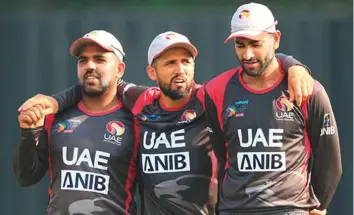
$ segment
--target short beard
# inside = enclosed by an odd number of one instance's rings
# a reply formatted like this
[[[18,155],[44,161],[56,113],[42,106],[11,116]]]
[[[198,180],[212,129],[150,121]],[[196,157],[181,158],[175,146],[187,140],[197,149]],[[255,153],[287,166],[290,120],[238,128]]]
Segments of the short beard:
[[[183,98],[188,95],[191,89],[191,85],[188,85],[187,83],[185,91],[183,91],[179,88],[178,88],[175,90],[173,90],[171,86],[172,86],[172,82],[174,79],[175,78],[179,77],[177,76],[171,79],[170,83],[163,83],[162,81],[158,80],[158,85],[163,94],[170,98],[172,100],[179,100]]]
[[[265,57],[263,61],[260,61],[258,58],[257,61],[260,65],[260,66],[257,72],[253,72],[248,70],[244,65],[243,67],[244,61],[245,60],[240,61],[240,59],[238,59],[243,69],[243,73],[244,72],[249,76],[255,77],[260,76],[264,73],[265,69],[269,66],[274,58],[275,54],[271,52],[270,51],[266,57]],[[250,61],[253,59],[249,60]]]
[[[108,90],[109,86],[102,86],[101,84],[100,89],[100,90],[95,91],[91,91],[86,88],[85,84],[80,84],[81,91],[87,96],[92,98],[96,98],[101,96]]]
[[[101,74],[99,72],[95,71],[87,71],[84,76],[84,81],[80,85],[81,90],[83,93],[85,95],[92,98],[96,98],[102,96],[109,88],[109,84],[107,83],[103,83]],[[87,88],[85,84],[85,79],[89,74],[93,74],[91,73],[95,73],[95,74],[99,80],[100,84],[99,86],[99,90],[92,91]]]

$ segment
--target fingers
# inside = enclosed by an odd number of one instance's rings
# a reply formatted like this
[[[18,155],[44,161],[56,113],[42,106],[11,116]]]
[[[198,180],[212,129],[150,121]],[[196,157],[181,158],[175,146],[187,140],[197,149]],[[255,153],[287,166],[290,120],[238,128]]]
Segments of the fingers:
[[[35,105],[35,106],[30,108],[30,112],[31,111],[35,114],[36,118],[36,122],[43,118],[45,116],[43,112],[44,109],[43,108],[41,105]]]
[[[293,85],[294,91],[294,97],[296,101],[296,103],[299,107],[301,105],[302,99],[301,85],[299,83],[297,84],[294,86]]]
[[[46,102],[46,97],[44,95],[38,94],[37,95],[29,99],[22,104],[18,110],[19,112],[28,110],[32,107],[36,105],[40,105],[44,107],[42,108],[45,108]]]
[[[327,213],[326,209],[322,211],[320,210],[315,209],[310,211],[310,215],[326,215],[326,211]]]
[[[30,116],[26,113],[22,113],[18,116],[18,120],[20,124],[20,127],[28,127],[28,125],[34,124],[33,123],[33,122]],[[24,124],[27,125],[27,126],[23,126]]]
[[[39,115],[41,115],[39,111],[40,110],[35,109],[37,108],[32,108],[29,110],[24,112],[23,114],[30,118],[31,123],[35,124],[36,123],[40,120],[41,116]]]
[[[306,82],[303,82],[305,83],[301,85],[302,99],[302,101],[304,101],[308,98],[309,94],[309,93]]]
[[[307,85],[307,89],[309,94],[308,95],[310,96],[312,94],[314,86],[314,79],[310,76],[309,84]]]
[[[30,108],[30,109],[26,111],[22,111],[19,117],[19,121],[25,123],[31,124],[35,124],[39,121],[45,117],[43,116],[45,116],[43,107],[40,105],[35,105],[35,106]]]
[[[293,102],[295,98],[294,93],[294,91],[292,87],[291,86],[287,87],[289,88],[288,92],[289,90],[289,101],[292,102]]]

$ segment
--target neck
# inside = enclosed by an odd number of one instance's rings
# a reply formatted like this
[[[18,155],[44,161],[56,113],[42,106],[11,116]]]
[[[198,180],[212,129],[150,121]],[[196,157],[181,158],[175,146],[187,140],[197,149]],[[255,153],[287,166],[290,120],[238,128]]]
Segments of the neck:
[[[118,97],[117,97],[116,93],[116,88],[113,89],[115,90],[108,90],[102,95],[98,97],[90,97],[84,94],[83,93],[83,98],[80,102],[81,105],[87,110],[93,113],[96,113],[108,111],[114,109],[119,103]]]
[[[192,95],[192,90],[193,92],[192,88],[189,93],[181,99],[177,100],[172,100],[171,98],[167,96],[162,93],[160,99],[160,104],[162,104],[165,108],[172,109],[177,109],[183,107],[190,99]]]
[[[279,64],[276,58],[273,58],[272,62],[269,65],[265,70],[260,76],[252,77],[254,76],[248,76],[244,71],[242,74],[242,78],[246,85],[251,88],[255,90],[263,90],[273,86],[277,81],[283,77],[283,75],[280,71]]]

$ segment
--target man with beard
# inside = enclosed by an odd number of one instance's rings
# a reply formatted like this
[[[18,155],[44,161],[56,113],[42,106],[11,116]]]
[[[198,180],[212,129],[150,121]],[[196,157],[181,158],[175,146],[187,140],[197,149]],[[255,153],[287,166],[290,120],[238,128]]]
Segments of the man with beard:
[[[118,89],[118,95],[123,98],[124,104],[135,116],[139,125],[140,153],[139,157],[141,170],[139,179],[142,184],[143,194],[142,198],[144,205],[143,214],[150,215],[160,214],[173,215],[215,214],[215,207],[217,199],[217,177],[223,172],[219,170],[220,165],[223,169],[224,164],[222,160],[216,161],[214,154],[210,147],[205,118],[203,89],[194,83],[194,61],[198,51],[185,36],[174,32],[165,32],[155,37],[148,50],[148,61],[147,72],[152,81],[156,81],[159,88],[154,87],[150,88],[120,82]],[[55,96],[59,104],[59,112],[76,103],[78,98],[78,87]],[[44,106],[56,111],[58,104],[54,104],[43,98]],[[34,98],[20,108],[26,108],[37,102],[41,104],[40,99]]]
[[[89,33],[75,41],[70,48],[70,53],[77,58],[77,69],[82,97],[78,104],[58,114],[44,116],[47,114],[41,105],[36,105],[25,111],[21,112],[18,118],[21,130],[21,140],[15,157],[14,166],[15,175],[21,186],[28,186],[38,183],[49,169],[50,183],[47,213],[52,215],[107,214],[137,214],[133,196],[135,192],[136,160],[138,149],[134,134],[134,124],[133,117],[129,111],[123,107],[122,101],[117,98],[117,82],[122,76],[125,69],[123,48],[117,39],[111,34],[105,31],[96,30]]]
[[[342,172],[340,150],[337,127],[329,99],[323,87],[319,82],[315,81],[312,96],[300,105],[295,105],[288,101],[287,82],[279,62],[274,55],[279,46],[280,38],[280,31],[275,28],[277,23],[268,7],[255,3],[249,3],[239,7],[233,17],[231,23],[231,33],[226,42],[231,41],[235,42],[235,52],[241,66],[223,73],[212,80],[205,87],[205,101],[207,117],[211,128],[211,144],[218,159],[227,159],[224,175],[220,186],[218,208],[220,215],[246,215],[250,214],[275,215],[299,215],[312,214],[325,214],[328,205],[335,191]]]

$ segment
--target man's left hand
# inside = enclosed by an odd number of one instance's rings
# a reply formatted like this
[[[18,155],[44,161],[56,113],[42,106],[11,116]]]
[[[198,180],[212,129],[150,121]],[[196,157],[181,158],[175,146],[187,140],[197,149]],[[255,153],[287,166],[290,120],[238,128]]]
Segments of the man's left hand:
[[[288,71],[288,88],[290,97],[288,101],[292,102],[296,100],[297,105],[300,106],[302,102],[306,100],[312,93],[313,89],[314,81],[309,72],[305,67],[296,65],[295,66],[291,66]]]

